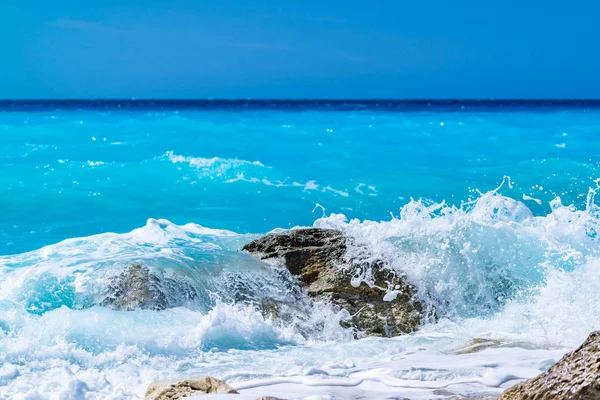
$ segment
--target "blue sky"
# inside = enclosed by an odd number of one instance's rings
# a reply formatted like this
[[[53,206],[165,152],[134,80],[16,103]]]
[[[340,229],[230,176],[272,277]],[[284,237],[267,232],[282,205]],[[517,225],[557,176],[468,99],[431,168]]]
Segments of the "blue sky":
[[[0,98],[530,98],[600,98],[600,3],[593,1],[522,0],[488,1],[435,0],[423,1],[286,1],[242,0],[204,1],[118,0],[76,1],[21,0],[1,2],[0,11]]]

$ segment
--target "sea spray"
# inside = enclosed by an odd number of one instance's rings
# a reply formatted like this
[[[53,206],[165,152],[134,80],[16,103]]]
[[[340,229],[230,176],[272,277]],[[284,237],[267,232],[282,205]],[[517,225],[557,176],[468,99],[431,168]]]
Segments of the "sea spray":
[[[317,220],[314,226],[340,229],[351,238],[355,248],[348,251],[350,255],[362,253],[365,247],[369,249],[373,257],[386,260],[389,267],[407,275],[417,288],[422,300],[429,303],[436,316],[466,323],[472,318],[493,323],[496,318],[501,319],[519,307],[531,307],[529,312],[520,311],[530,319],[508,327],[506,333],[527,334],[528,330],[543,326],[562,342],[575,343],[585,337],[600,312],[595,293],[591,291],[597,281],[590,276],[598,264],[600,247],[596,228],[599,221],[594,197],[597,189],[589,189],[585,210],[577,210],[573,205],[563,206],[558,198],[551,202],[551,212],[545,216],[535,217],[522,202],[500,195],[497,189],[481,195],[477,201],[459,208],[442,204],[427,204],[422,200],[412,200],[400,209],[400,217],[384,222],[350,220],[345,223],[345,217],[339,214]],[[560,315],[553,314],[552,319],[538,307],[543,296],[552,296],[549,291],[554,291]],[[578,318],[578,335],[573,335],[573,327],[564,332],[570,318]],[[548,324],[555,318],[565,318],[553,329]],[[590,292],[577,293],[577,288],[589,288]],[[567,308],[568,298],[574,303]]]
[[[140,399],[151,380],[192,375],[208,375],[223,379],[254,399],[266,394],[293,399],[314,395],[342,398],[437,398],[495,395],[518,380],[537,375],[599,327],[599,212],[595,201],[599,146],[597,105],[502,105],[447,102],[419,105],[389,102],[284,104],[273,102],[262,108],[234,102],[228,110],[180,103],[144,106],[137,102],[27,105],[0,113],[0,255],[0,399]],[[392,338],[353,339],[352,333],[339,325],[340,315],[327,304],[311,304],[280,262],[263,263],[238,250],[261,233],[312,224],[341,230],[352,241],[348,256],[384,260],[385,266],[406,273],[426,307],[424,322],[415,333]],[[125,309],[105,299],[119,294],[111,283],[134,265],[143,265],[165,296],[159,310],[142,302]],[[272,301],[283,305],[280,313],[268,312]],[[194,296],[183,296],[179,287],[193,288]],[[388,287],[381,297],[393,298],[395,288]],[[505,173],[512,178],[495,191]],[[358,275],[353,283],[360,284],[369,274]]]

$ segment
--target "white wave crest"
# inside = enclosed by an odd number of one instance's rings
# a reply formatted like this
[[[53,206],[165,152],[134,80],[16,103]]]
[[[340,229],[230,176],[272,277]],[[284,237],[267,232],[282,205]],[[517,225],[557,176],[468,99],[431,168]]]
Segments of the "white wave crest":
[[[174,151],[167,151],[164,156],[173,163],[184,163],[196,168],[217,167],[221,169],[225,169],[234,168],[246,165],[251,165],[260,167],[264,167],[266,166],[259,161],[251,161],[236,159],[231,159],[215,157],[210,158],[194,157],[190,157],[174,154]]]
[[[437,316],[459,321],[485,321],[506,337],[514,335],[537,335],[556,345],[574,344],[583,339],[591,330],[600,328],[600,298],[597,294],[600,282],[592,277],[600,265],[599,218],[598,207],[594,202],[595,190],[590,189],[586,208],[580,211],[571,206],[563,206],[557,197],[549,206],[550,212],[545,216],[535,217],[525,204],[500,194],[497,190],[482,194],[477,201],[459,207],[413,200],[401,208],[399,217],[380,222],[351,220],[340,214],[335,214],[316,220],[314,226],[340,229],[353,239],[354,246],[349,249],[351,257],[361,256],[367,247],[374,258],[386,260],[388,267],[406,274],[416,286],[422,299]]]

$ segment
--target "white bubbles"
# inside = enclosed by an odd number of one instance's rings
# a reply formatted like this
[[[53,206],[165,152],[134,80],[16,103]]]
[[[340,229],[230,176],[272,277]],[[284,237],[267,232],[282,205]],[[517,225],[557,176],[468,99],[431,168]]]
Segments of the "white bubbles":
[[[252,165],[260,167],[266,167],[259,161],[250,161],[235,159],[224,159],[217,157],[208,158],[198,157],[190,157],[174,154],[174,151],[169,151],[163,155],[173,163],[186,163],[193,167],[197,168],[216,167],[224,169],[234,168],[246,165]]]
[[[320,301],[311,304],[279,275],[287,271],[276,261],[265,264],[237,250],[254,236],[207,228],[196,224],[177,225],[163,219],[148,219],[146,225],[126,234],[107,233],[84,238],[75,238],[28,253],[0,257],[0,397],[40,398],[50,393],[58,398],[140,399],[150,381],[178,376],[209,375],[225,380],[250,398],[267,395],[306,397],[311,396],[386,398],[392,395],[427,400],[449,386],[456,395],[499,394],[516,379],[531,378],[582,341],[590,331],[600,328],[600,248],[598,240],[600,210],[594,201],[595,189],[588,191],[585,209],[578,209],[555,198],[547,215],[535,216],[525,203],[500,193],[505,186],[478,195],[460,207],[418,199],[404,200],[398,216],[382,222],[350,220],[338,212],[327,216],[322,205],[315,206],[315,227],[341,229],[350,239],[347,256],[367,261],[384,260],[386,267],[407,275],[424,305],[424,322],[417,333],[390,339],[376,338],[353,340],[351,330],[339,326],[351,315]],[[155,270],[159,281],[182,273],[209,294],[194,304],[181,302],[163,311],[142,310],[118,311],[96,305],[98,289],[132,260],[142,260]],[[283,303],[281,316],[262,315],[255,293],[277,294]],[[465,352],[474,337],[493,340],[487,349],[474,353]],[[389,286],[380,294],[389,303],[402,294],[402,286]],[[365,193],[376,188],[361,184],[355,193]],[[227,298],[228,293],[244,294],[244,301]],[[368,275],[357,275],[352,283],[359,286]],[[541,203],[539,199],[523,195],[523,200]],[[545,188],[537,184],[530,193],[538,193]],[[169,295],[182,290],[176,286]]]
[[[516,304],[529,311],[528,315],[533,319],[504,325],[500,323],[494,328],[503,335],[522,334],[525,338],[535,324],[547,325],[548,330],[560,331],[569,324],[581,325],[573,341],[580,340],[592,326],[600,327],[596,323],[600,318],[594,311],[588,324],[578,322],[589,317],[590,303],[584,300],[585,296],[575,297],[568,287],[578,287],[582,282],[580,276],[569,271],[593,271],[600,255],[598,209],[594,202],[595,190],[590,190],[585,211],[561,204],[559,197],[551,203],[551,213],[537,218],[524,203],[502,195],[494,190],[459,208],[420,200],[411,200],[400,209],[400,217],[381,222],[351,220],[347,222],[337,214],[316,221],[314,226],[340,229],[353,238],[354,247],[349,250],[352,256],[359,254],[366,248],[373,253],[372,257],[385,260],[389,268],[405,273],[416,286],[423,301],[435,309],[438,316],[445,316],[457,321],[478,318],[503,320],[505,313]],[[560,314],[554,322],[545,321],[546,312],[543,307],[538,308],[541,294],[548,293],[549,302],[552,289],[558,298],[574,299],[573,311]],[[569,342],[569,335],[561,335],[546,341],[560,345]],[[549,289],[549,280],[559,278],[569,283],[563,288],[557,285]],[[600,313],[600,299],[589,293],[596,310]],[[584,292],[594,290],[595,284],[593,280],[587,285],[582,285]],[[523,200],[542,201],[523,194]],[[536,185],[536,190],[543,191],[545,187]],[[388,289],[388,298],[394,295]]]

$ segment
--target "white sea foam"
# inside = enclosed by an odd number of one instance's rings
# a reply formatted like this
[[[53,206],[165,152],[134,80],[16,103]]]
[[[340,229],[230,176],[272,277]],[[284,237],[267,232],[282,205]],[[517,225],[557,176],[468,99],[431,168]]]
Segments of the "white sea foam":
[[[515,382],[538,374],[600,326],[600,251],[598,231],[599,207],[594,203],[595,189],[588,192],[585,210],[562,204],[559,198],[552,201],[547,216],[535,216],[524,203],[501,195],[500,188],[460,207],[411,199],[393,219],[383,222],[350,220],[338,213],[316,219],[314,226],[341,229],[350,237],[349,256],[384,259],[388,267],[406,274],[431,314],[417,333],[390,339],[378,338],[351,340],[351,333],[338,325],[343,316],[324,304],[316,304],[308,311],[292,312],[293,318],[274,320],[261,314],[254,303],[264,292],[296,307],[307,306],[279,274],[286,271],[275,262],[268,265],[235,250],[254,236],[207,228],[194,224],[179,226],[164,220],[149,219],[146,226],[125,234],[111,233],[67,240],[32,252],[0,258],[0,397],[24,398],[140,399],[150,381],[177,376],[208,375],[223,379],[241,391],[241,399],[270,394],[287,398],[387,398],[391,395],[417,399],[448,398],[456,395],[497,394]],[[194,306],[176,307],[161,311],[116,311],[93,304],[105,282],[134,260],[142,260],[164,277],[181,276],[203,293]],[[493,339],[489,348],[470,353],[464,351],[473,337]],[[384,299],[391,300],[398,289],[389,287]],[[245,301],[234,301],[241,294]]]
[[[384,222],[354,220],[347,222],[343,215],[335,215],[317,220],[314,226],[341,229],[354,240],[356,255],[366,246],[378,258],[388,260],[388,267],[405,273],[418,288],[421,297],[437,313],[459,322],[474,334],[492,325],[497,337],[541,342],[559,346],[574,346],[592,330],[600,328],[600,298],[596,289],[600,281],[595,276],[600,265],[600,246],[598,242],[598,207],[594,202],[595,190],[590,190],[585,210],[579,211],[571,206],[563,206],[558,198],[553,202],[551,211],[547,216],[535,217],[523,203],[503,196],[494,191],[482,195],[475,203],[458,208],[412,200],[400,210],[400,217]]]
[[[231,159],[215,157],[210,158],[196,157],[190,157],[174,154],[174,151],[169,151],[164,155],[173,163],[185,163],[193,167],[199,168],[212,167],[218,167],[224,169],[233,168],[245,165],[252,165],[262,167],[266,167],[259,161],[249,161],[237,159]]]
[[[305,191],[316,191],[333,193],[338,196],[349,197],[348,191],[335,188],[330,185],[320,185],[314,180],[309,180],[304,183],[295,181],[288,177],[282,176],[275,178],[276,174],[266,175],[267,170],[273,172],[271,167],[266,166],[259,161],[251,161],[236,159],[226,159],[215,157],[211,158],[193,157],[178,155],[169,150],[163,157],[175,164],[186,164],[193,168],[200,177],[213,179],[218,178],[225,179],[225,183],[232,183],[243,182],[256,184],[257,183],[272,187],[282,188],[297,187],[301,188]],[[367,195],[375,195],[375,190],[373,186],[368,186],[370,191]]]
[[[280,180],[271,180],[264,178],[261,179],[256,177],[247,178],[244,173],[239,173],[233,178],[226,180],[226,183],[246,182],[249,183],[259,183],[273,187],[296,187],[303,188],[303,191],[313,191],[330,192],[343,197],[349,197],[348,192],[334,188],[329,185],[322,187],[313,180],[310,180],[305,183],[300,183],[295,181],[290,183],[290,179]]]

